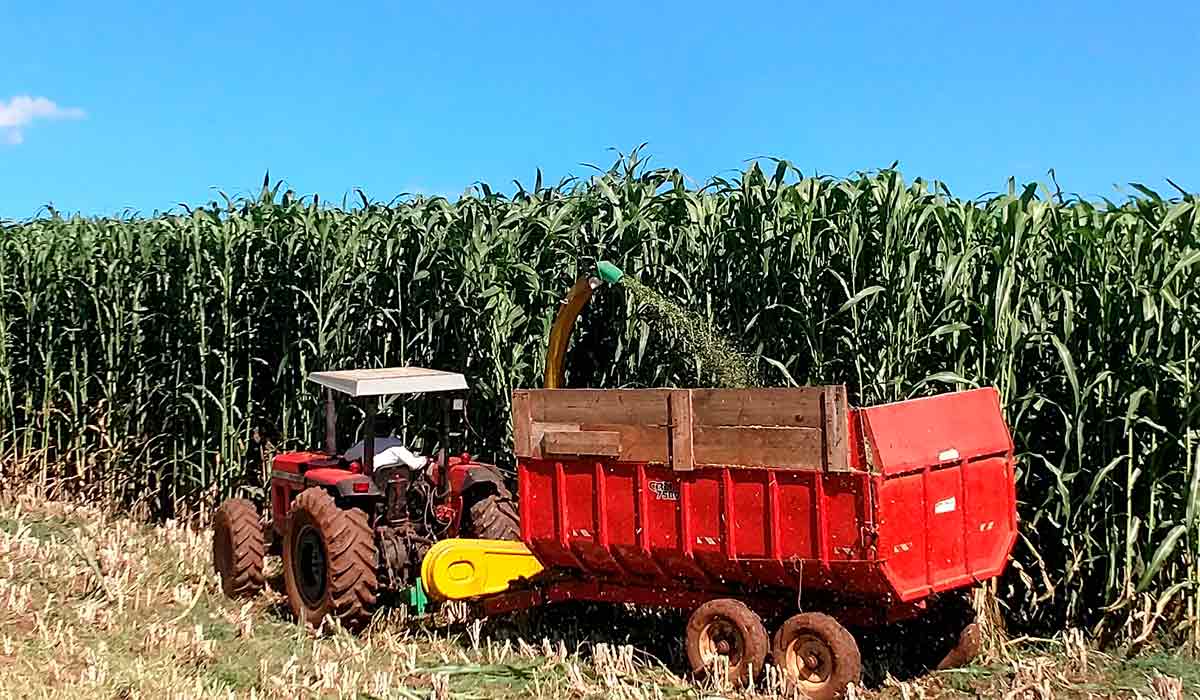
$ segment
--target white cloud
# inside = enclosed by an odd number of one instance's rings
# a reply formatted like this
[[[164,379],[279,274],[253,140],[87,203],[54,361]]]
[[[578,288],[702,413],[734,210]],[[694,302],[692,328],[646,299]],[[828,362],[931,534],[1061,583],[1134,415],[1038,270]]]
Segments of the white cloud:
[[[61,107],[48,98],[21,95],[13,97],[7,101],[0,100],[0,141],[12,145],[21,144],[24,140],[24,129],[39,119],[48,120],[81,119],[86,116],[82,109]]]

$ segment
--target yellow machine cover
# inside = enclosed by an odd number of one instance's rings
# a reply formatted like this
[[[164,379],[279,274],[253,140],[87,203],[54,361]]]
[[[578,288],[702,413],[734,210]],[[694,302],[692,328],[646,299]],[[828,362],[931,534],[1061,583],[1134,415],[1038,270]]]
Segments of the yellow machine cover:
[[[541,572],[543,567],[522,542],[476,539],[446,539],[435,544],[426,555],[422,563],[421,573],[423,582],[432,599],[459,600],[506,591],[511,581],[520,578],[529,578]]]

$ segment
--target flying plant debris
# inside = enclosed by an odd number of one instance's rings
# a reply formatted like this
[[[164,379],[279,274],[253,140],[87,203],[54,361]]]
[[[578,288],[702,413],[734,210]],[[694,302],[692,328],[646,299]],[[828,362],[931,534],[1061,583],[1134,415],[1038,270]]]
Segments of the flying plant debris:
[[[707,372],[714,377],[716,387],[736,388],[758,386],[759,382],[753,360],[735,348],[727,336],[697,313],[687,311],[631,276],[626,275],[612,263],[602,261],[596,266],[600,275],[607,283],[625,287],[638,305],[649,311],[650,320],[669,338],[695,357],[700,374]]]

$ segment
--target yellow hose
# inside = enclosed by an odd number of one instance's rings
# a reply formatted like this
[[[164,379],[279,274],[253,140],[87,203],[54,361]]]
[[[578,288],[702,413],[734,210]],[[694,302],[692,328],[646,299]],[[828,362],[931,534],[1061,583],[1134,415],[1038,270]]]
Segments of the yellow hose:
[[[582,309],[590,299],[594,290],[601,283],[598,279],[585,277],[578,280],[568,293],[567,298],[560,307],[552,327],[547,350],[544,377],[544,387],[550,389],[564,388],[564,363],[567,347],[575,321]]]

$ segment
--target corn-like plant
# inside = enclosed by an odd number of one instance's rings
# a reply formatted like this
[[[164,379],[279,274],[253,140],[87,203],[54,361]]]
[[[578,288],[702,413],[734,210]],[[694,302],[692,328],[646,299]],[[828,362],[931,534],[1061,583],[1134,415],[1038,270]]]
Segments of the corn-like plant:
[[[248,449],[318,444],[319,398],[303,377],[314,369],[414,364],[464,372],[471,381],[469,450],[508,465],[510,390],[539,384],[548,329],[563,291],[604,257],[685,308],[697,310],[757,357],[768,384],[846,383],[855,403],[869,404],[966,386],[993,385],[1000,389],[1019,450],[1022,533],[1015,564],[999,590],[1012,625],[1039,628],[1084,623],[1113,638],[1140,640],[1163,634],[1200,641],[1200,393],[1196,388],[1200,343],[1200,219],[1195,194],[1166,198],[1145,188],[1123,202],[1087,202],[1035,184],[971,201],[952,197],[945,187],[884,170],[842,179],[804,176],[784,161],[691,188],[677,170],[651,168],[637,151],[586,181],[540,182],[504,197],[483,184],[456,200],[413,196],[384,204],[365,198],[333,208],[265,183],[261,195],[152,217],[85,218],[46,214],[0,228],[0,451],[8,468],[52,489],[87,488],[168,514],[180,502],[209,501],[243,484]],[[658,334],[619,289],[600,292],[580,321],[567,364],[570,384],[596,387],[704,385],[709,371]],[[395,427],[422,441],[433,418],[394,403]],[[352,408],[340,416],[346,433],[358,426]]]

